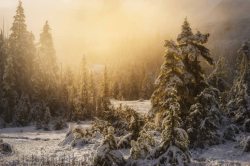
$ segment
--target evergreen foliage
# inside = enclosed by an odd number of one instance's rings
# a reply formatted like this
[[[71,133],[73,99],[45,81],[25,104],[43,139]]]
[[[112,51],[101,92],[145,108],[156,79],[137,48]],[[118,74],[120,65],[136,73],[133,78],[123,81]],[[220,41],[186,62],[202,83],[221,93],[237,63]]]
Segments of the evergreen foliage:
[[[250,107],[249,98],[250,92],[249,87],[250,83],[249,78],[250,78],[249,59],[250,53],[249,44],[246,42],[242,44],[242,45],[238,52],[239,54],[240,63],[238,74],[235,80],[230,93],[231,98],[230,99],[227,106],[228,108],[228,112],[229,116],[233,119],[233,121],[241,125],[244,124],[245,120],[249,119],[250,117]]]

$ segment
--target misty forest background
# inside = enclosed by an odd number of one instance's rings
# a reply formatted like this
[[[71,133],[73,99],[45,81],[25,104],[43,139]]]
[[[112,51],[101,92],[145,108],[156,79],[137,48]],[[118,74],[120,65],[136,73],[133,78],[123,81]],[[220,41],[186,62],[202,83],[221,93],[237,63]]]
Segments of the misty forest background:
[[[213,27],[214,32],[210,34],[203,34],[199,30],[193,31],[187,17],[183,22],[176,40],[166,40],[164,45],[158,47],[152,47],[158,37],[149,41],[144,51],[129,56],[131,50],[137,50],[140,44],[134,45],[134,47],[122,47],[122,54],[112,62],[107,61],[106,65],[98,65],[90,63],[91,55],[83,55],[80,65],[80,69],[76,71],[69,68],[64,68],[58,63],[50,26],[47,20],[42,28],[38,44],[34,42],[34,36],[27,28],[25,20],[24,9],[20,0],[9,35],[2,29],[0,37],[0,90],[0,117],[4,127],[13,126],[23,126],[35,124],[38,129],[50,130],[52,123],[55,130],[65,127],[67,121],[76,121],[100,119],[106,121],[95,125],[106,135],[102,146],[107,145],[112,150],[122,148],[131,148],[130,155],[130,161],[126,161],[121,157],[115,161],[110,161],[109,152],[100,154],[105,156],[98,156],[99,150],[95,159],[95,165],[103,163],[109,164],[114,162],[119,165],[123,165],[128,162],[157,159],[157,163],[186,164],[190,163],[189,148],[204,147],[221,143],[225,140],[234,140],[236,135],[240,131],[250,132],[250,110],[249,95],[250,77],[249,60],[250,52],[249,43],[245,41],[246,35],[239,27],[244,28],[247,18],[241,20],[242,26],[232,26],[239,23],[238,16],[243,13],[238,13],[228,20],[224,21],[220,20],[224,27],[215,24],[201,27],[201,31]],[[152,108],[147,115],[143,116],[130,108],[114,108],[111,103],[111,99],[124,100],[151,100]],[[161,144],[157,147],[149,133],[152,130],[159,131],[161,135]],[[221,11],[226,10],[235,5],[234,1],[222,1],[217,7]],[[116,136],[125,136],[117,145],[114,140]],[[218,132],[223,128],[224,133]],[[161,51],[164,46],[165,52]],[[128,131],[130,135],[125,135]]]

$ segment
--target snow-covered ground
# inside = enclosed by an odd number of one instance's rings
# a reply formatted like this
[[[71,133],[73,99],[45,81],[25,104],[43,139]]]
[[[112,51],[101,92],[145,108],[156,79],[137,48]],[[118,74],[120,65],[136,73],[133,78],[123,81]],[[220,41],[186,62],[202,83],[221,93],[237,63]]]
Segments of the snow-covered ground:
[[[111,100],[111,102],[116,108],[122,106],[122,107],[126,107],[126,106],[135,110],[140,113],[145,114],[151,109],[151,102],[149,100],[137,101],[139,100],[135,101],[125,101]]]
[[[64,130],[56,131],[50,131],[36,130],[34,126],[25,127],[19,128],[10,128],[0,129],[0,138],[3,138],[3,141],[11,144],[14,148],[14,153],[10,155],[0,155],[0,165],[4,165],[4,163],[14,161],[20,159],[34,156],[43,157],[47,157],[55,159],[68,158],[73,159],[74,157],[76,161],[82,160],[91,159],[97,147],[93,144],[88,144],[81,148],[72,148],[70,145],[66,146],[60,146],[59,144],[63,141],[68,130],[76,125],[79,125],[84,128],[91,126],[91,122],[87,121],[80,124],[70,123],[68,124],[69,128]],[[206,149],[201,150],[191,151],[192,159],[198,160],[193,163],[207,163],[202,165],[217,166],[250,166],[250,153],[244,153],[241,148],[236,145],[240,144],[236,142],[227,142],[220,145],[213,146]],[[117,101],[113,100],[112,102],[116,108],[121,104],[132,108],[141,113],[145,114],[151,108],[150,101]],[[122,150],[122,152],[126,157],[128,154],[128,150]]]

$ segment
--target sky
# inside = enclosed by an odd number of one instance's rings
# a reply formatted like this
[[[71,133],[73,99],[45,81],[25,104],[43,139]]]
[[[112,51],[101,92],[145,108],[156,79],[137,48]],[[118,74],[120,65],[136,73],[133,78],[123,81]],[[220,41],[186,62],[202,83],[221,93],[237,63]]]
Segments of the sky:
[[[26,22],[28,26],[28,30],[33,32],[38,42],[42,27],[47,19],[50,23],[59,62],[70,65],[74,65],[78,63],[83,54],[89,56],[102,57],[107,57],[118,52],[114,51],[124,44],[143,43],[159,35],[161,39],[174,38],[179,31],[184,18],[187,17],[196,30],[199,26],[198,22],[203,21],[204,16],[208,15],[211,10],[218,4],[219,0],[131,0],[53,0],[22,0],[25,11],[26,18]],[[11,27],[18,0],[0,0],[0,26],[4,20],[6,32]]]

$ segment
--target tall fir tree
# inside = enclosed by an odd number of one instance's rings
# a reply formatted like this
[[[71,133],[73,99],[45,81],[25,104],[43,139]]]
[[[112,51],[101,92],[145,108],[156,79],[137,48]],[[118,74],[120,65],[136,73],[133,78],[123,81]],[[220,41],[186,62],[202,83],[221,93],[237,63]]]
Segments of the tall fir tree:
[[[58,67],[56,58],[56,54],[55,50],[52,36],[50,27],[48,21],[46,21],[41,34],[40,33],[39,50],[39,55],[41,58],[44,69],[44,70],[50,79],[57,79],[58,77]]]
[[[238,69],[239,69],[238,74],[235,79],[234,83],[231,89],[230,96],[230,100],[227,105],[228,109],[228,115],[232,117],[233,121],[241,125],[245,123],[246,120],[250,118],[250,101],[249,103],[250,95],[250,57],[249,59],[250,53],[250,49],[249,44],[248,42],[244,42],[238,52],[239,54],[240,63]]]
[[[50,110],[54,110],[53,116],[58,108],[57,103],[59,99],[58,92],[57,94],[58,88],[58,83],[57,85],[58,75],[58,66],[56,60],[56,55],[54,47],[53,40],[50,30],[51,30],[47,20],[40,35],[39,45],[38,48],[38,52],[35,59],[35,67],[34,79],[35,85],[34,90],[38,97],[39,95],[38,100],[41,100],[41,102],[45,102],[50,108]]]
[[[182,30],[180,34],[179,34],[177,38],[178,46],[180,48],[183,60],[184,66],[185,64],[185,69],[192,77],[187,81],[186,82],[186,86],[189,88],[190,94],[194,97],[200,93],[204,88],[208,86],[207,82],[205,81],[204,72],[200,64],[200,58],[202,57],[207,62],[212,65],[213,63],[213,59],[211,58],[209,49],[204,46],[204,45],[208,40],[209,34],[203,34],[199,31],[198,30],[196,34],[193,33],[189,23],[186,18],[182,26]]]
[[[178,99],[179,101],[181,100],[180,96],[182,95],[183,97],[183,89],[185,89],[183,79],[184,81],[184,65],[182,61],[180,49],[179,51],[178,47],[174,41],[169,41],[167,40],[165,44],[166,50],[165,57],[164,55],[165,60],[162,66],[161,65],[161,70],[159,75],[156,81],[156,88],[151,98],[152,106],[153,107],[149,113],[149,116],[153,117],[157,116],[158,118],[158,122],[161,122],[163,119],[165,110],[164,105],[166,98],[169,94],[171,92],[168,92],[166,88],[174,86],[177,88],[177,93],[179,97]]]
[[[23,93],[25,93],[31,95],[32,91],[31,78],[34,71],[33,70],[33,62],[35,53],[34,38],[33,34],[32,33],[27,31],[27,27],[26,27],[24,11],[21,0],[20,2],[19,0],[19,4],[16,11],[16,15],[14,16],[14,20],[13,24],[11,28],[11,33],[9,39],[9,53],[12,57],[13,61],[13,65],[15,73],[14,73],[16,84],[15,83],[15,88],[19,95],[19,96]]]

